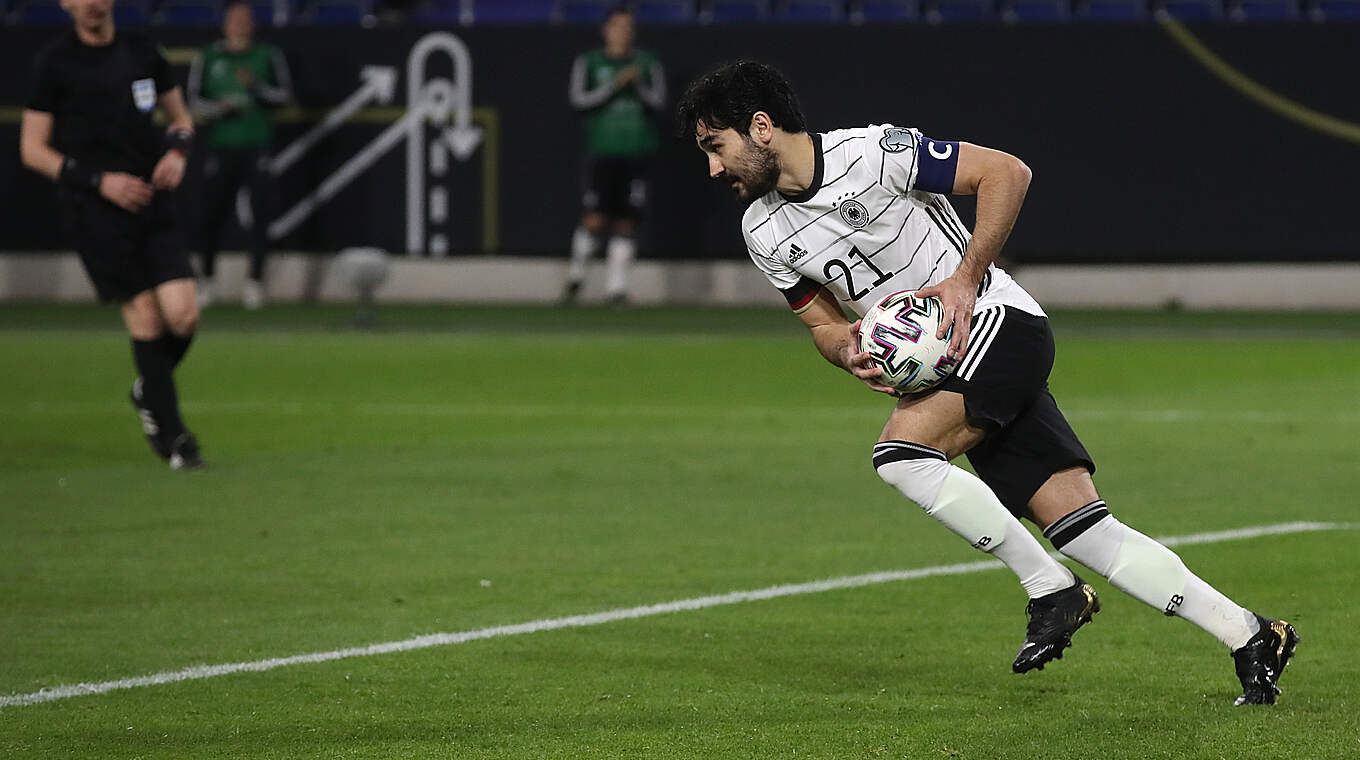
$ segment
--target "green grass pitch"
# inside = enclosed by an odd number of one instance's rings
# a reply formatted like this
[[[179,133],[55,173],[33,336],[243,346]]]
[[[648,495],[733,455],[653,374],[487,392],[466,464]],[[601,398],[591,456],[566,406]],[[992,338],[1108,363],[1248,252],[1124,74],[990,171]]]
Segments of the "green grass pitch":
[[[209,470],[172,474],[149,453],[127,402],[131,353],[111,309],[9,305],[0,315],[0,696],[214,664],[252,661],[857,574],[975,561],[983,558],[876,479],[868,459],[890,403],[821,361],[795,319],[779,309],[385,308],[376,332],[346,330],[346,308],[212,309],[179,377],[187,421],[201,438]],[[1294,621],[1304,638],[1275,708],[1231,708],[1238,688],[1227,653],[1207,635],[1096,582],[1106,607],[1060,663],[1020,678],[1008,670],[1025,625],[1023,592],[1006,570],[925,578],[92,695],[0,709],[0,758],[771,758],[1336,759],[1360,756],[1360,532],[1342,529],[1186,546],[1179,551],[1191,568],[1249,607]],[[1096,481],[1117,516],[1153,535],[1178,535],[1304,520],[1356,522],[1360,475],[1360,314],[1058,313],[1054,393],[1101,466]]]

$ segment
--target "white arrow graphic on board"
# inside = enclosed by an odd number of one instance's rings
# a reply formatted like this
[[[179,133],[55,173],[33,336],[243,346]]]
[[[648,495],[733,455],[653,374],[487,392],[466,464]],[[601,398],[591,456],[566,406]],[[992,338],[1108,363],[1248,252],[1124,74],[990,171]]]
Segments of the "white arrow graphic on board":
[[[448,32],[434,32],[419,39],[408,56],[408,100],[406,113],[350,158],[306,196],[268,226],[268,237],[275,240],[287,235],[403,139],[407,140],[408,158],[407,188],[408,252],[426,252],[425,218],[426,160],[426,133],[429,126],[438,131],[437,144],[445,147],[458,161],[466,161],[481,144],[482,130],[472,124],[471,90],[472,82],[471,58],[464,43]],[[393,67],[366,66],[361,70],[362,86],[327,114],[323,120],[269,161],[271,173],[277,175],[288,169],[329,133],[345,123],[354,113],[371,101],[390,103],[395,93],[397,74]],[[453,78],[425,78],[425,60],[434,52],[447,54],[453,63]],[[238,210],[245,226],[250,209],[248,199],[238,196]],[[440,186],[430,192],[439,196],[440,205],[447,208],[447,191]],[[430,170],[435,179],[441,181],[447,166]]]
[[[329,200],[403,139],[408,139],[414,129],[423,129],[426,121],[441,122],[448,118],[453,88],[447,80],[434,80],[425,85],[423,99],[410,105],[405,115],[387,128],[371,142],[347,160],[334,172],[317,186],[315,190],[270,224],[267,235],[276,240],[289,234],[319,207]]]
[[[434,32],[424,36],[414,45],[408,57],[407,73],[409,102],[415,102],[435,84],[445,85],[447,100],[442,113],[431,118],[431,122],[440,130],[437,140],[459,161],[466,161],[481,143],[482,131],[471,123],[472,60],[466,45],[452,33]],[[446,191],[441,187],[430,188],[431,198],[425,198],[429,178],[440,184],[446,168],[432,156],[426,142],[426,131],[422,125],[414,125],[407,144],[407,251],[413,254],[430,252],[441,256],[448,246],[445,236],[427,236],[427,209],[427,205],[445,209],[449,204]],[[453,68],[449,78],[426,80],[426,64],[436,53],[448,56]]]
[[[363,66],[360,75],[363,82],[360,88],[329,112],[320,122],[274,157],[269,168],[277,176],[293,165],[323,138],[343,124],[355,113],[371,101],[386,105],[393,100],[398,75],[395,67],[383,66]]]

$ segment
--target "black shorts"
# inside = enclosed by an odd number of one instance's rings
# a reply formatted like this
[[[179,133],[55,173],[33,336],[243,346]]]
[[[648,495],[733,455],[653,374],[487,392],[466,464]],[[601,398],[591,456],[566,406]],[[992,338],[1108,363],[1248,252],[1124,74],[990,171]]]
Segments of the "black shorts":
[[[590,155],[586,157],[584,168],[582,203],[584,210],[600,212],[612,218],[640,219],[645,211],[649,193],[649,187],[646,177],[648,161],[640,158]]]
[[[177,221],[174,196],[158,191],[149,207],[136,214],[126,212],[102,198],[86,193],[70,192],[64,199],[67,230],[101,301],[126,302],[139,293],[171,280],[193,277],[193,270],[184,246]]]
[[[1008,306],[990,308],[974,315],[967,353],[957,369],[939,388],[963,394],[968,422],[986,431],[984,440],[966,454],[975,471],[1013,514],[1026,515],[1030,499],[1052,474],[1079,465],[1094,474],[1094,462],[1062,414],[1048,388],[1047,380],[1054,361],[1055,348],[1053,336],[1047,319]]]

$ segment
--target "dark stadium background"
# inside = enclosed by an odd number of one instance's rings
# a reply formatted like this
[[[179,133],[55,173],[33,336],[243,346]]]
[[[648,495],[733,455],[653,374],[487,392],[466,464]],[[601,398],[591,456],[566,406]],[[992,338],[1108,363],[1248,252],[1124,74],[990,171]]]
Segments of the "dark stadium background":
[[[1278,116],[1231,89],[1188,55],[1159,23],[1100,24],[1075,21],[1050,24],[825,24],[643,25],[639,40],[665,62],[672,104],[690,78],[721,60],[747,56],[775,63],[794,81],[813,129],[888,121],[920,127],[927,135],[997,146],[1021,157],[1034,169],[1035,180],[1006,255],[1019,262],[1315,261],[1360,259],[1350,220],[1356,196],[1347,178],[1360,176],[1360,147]],[[404,103],[406,54],[414,40],[437,27],[451,31],[469,46],[474,69],[473,106],[495,114],[497,174],[495,234],[483,235],[482,156],[456,168],[450,229],[455,254],[561,255],[576,218],[580,153],[577,119],[566,103],[566,77],[574,53],[599,42],[591,24],[431,26],[413,23],[373,28],[306,25],[259,29],[259,37],[280,44],[290,60],[300,101],[313,118],[357,89],[362,65],[389,64],[401,71],[396,106]],[[1242,73],[1289,99],[1344,121],[1360,121],[1354,51],[1360,35],[1357,22],[1220,23],[1190,26],[1193,35]],[[654,170],[654,210],[643,247],[649,257],[688,259],[744,256],[735,224],[739,214],[724,189],[706,182],[701,155],[685,140],[668,139]],[[348,245],[372,244],[396,251],[404,247],[404,151],[398,146],[279,246],[283,249],[329,252]],[[51,187],[19,166],[17,150],[0,157],[0,251],[62,249]],[[60,27],[0,26],[0,64],[10,75],[0,79],[1,141],[17,144],[17,107],[23,103],[33,54]],[[299,197],[386,126],[368,121],[341,128],[281,180],[284,203]],[[215,28],[154,27],[152,32],[171,49],[200,45],[216,36]],[[296,120],[283,126],[280,145],[309,126]],[[192,214],[193,182],[184,194]]]

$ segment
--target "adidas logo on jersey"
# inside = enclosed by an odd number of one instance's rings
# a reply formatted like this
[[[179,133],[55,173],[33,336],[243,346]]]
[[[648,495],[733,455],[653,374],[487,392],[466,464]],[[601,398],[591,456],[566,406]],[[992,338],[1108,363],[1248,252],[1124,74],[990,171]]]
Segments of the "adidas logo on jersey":
[[[796,244],[790,244],[790,253],[788,261],[791,264],[795,263],[808,253]]]

